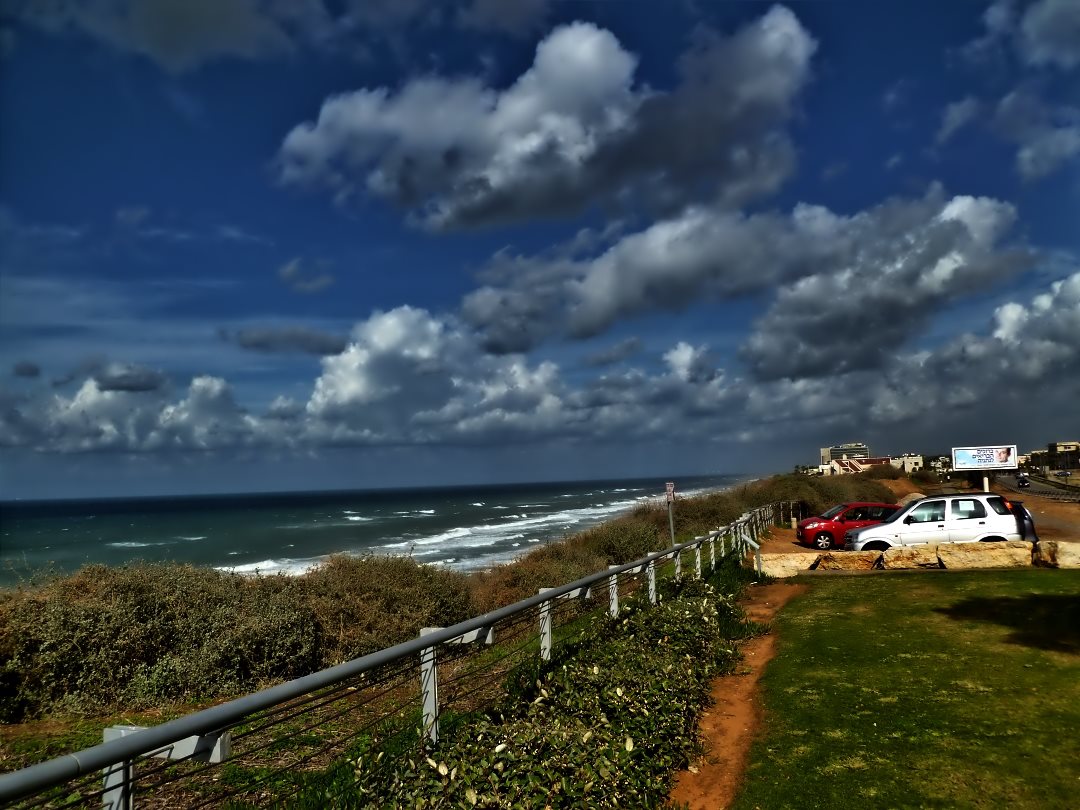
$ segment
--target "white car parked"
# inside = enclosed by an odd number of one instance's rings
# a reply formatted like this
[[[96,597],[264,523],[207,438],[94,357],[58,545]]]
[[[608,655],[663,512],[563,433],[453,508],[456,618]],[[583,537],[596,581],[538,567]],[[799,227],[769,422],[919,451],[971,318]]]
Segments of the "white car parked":
[[[1022,540],[1026,535],[1023,513],[1001,496],[988,493],[934,496],[915,501],[878,524],[848,531],[845,535],[845,549],[857,551],[868,550],[886,550],[890,547],[961,542]]]

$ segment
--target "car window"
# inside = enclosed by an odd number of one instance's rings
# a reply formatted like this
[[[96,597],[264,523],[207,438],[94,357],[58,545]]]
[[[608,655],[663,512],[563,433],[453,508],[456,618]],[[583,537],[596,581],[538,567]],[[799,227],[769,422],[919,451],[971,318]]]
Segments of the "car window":
[[[992,496],[987,498],[987,502],[990,506],[997,514],[1002,515],[1008,514],[1009,510],[1004,498],[997,496]]]
[[[920,504],[910,513],[911,523],[923,523],[943,521],[945,517],[945,501],[931,501]]]
[[[902,508],[897,507],[887,515],[883,522],[886,523],[890,523],[895,521],[899,519],[906,511]],[[893,509],[892,506],[888,508]]]
[[[867,520],[867,509],[864,507],[856,507],[845,513],[844,519],[848,521],[862,521]]]
[[[823,513],[822,513],[821,517],[828,519],[832,519],[838,515],[846,508],[846,504],[841,504],[831,508]]]
[[[969,498],[951,500],[951,511],[953,519],[965,519],[982,518],[986,516],[986,510],[980,500]]]

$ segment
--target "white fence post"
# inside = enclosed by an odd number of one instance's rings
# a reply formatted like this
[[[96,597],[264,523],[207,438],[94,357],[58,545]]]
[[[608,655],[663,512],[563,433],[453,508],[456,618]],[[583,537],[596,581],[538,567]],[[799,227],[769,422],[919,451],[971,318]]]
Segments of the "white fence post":
[[[112,810],[133,810],[134,806],[133,796],[135,777],[135,761],[129,759],[115,764],[104,770],[104,793],[102,797],[103,807]],[[129,726],[114,726],[103,729],[103,742],[108,742],[141,731],[141,727]]]
[[[193,762],[220,763],[231,757],[231,734],[228,730],[215,733],[186,737],[147,755],[154,758],[168,760],[189,760]],[[104,790],[102,797],[102,810],[133,810],[134,804],[135,760],[129,759],[114,764],[103,770]],[[146,730],[144,726],[116,725],[104,729],[102,742],[108,742]]]
[[[609,604],[609,615],[614,618],[618,616],[619,610],[618,573],[611,575],[608,580]],[[614,568],[618,568],[621,566],[608,566],[609,570]]]
[[[680,581],[682,576],[682,552],[680,549],[675,555],[675,577],[676,581]]]
[[[695,566],[697,579],[702,579],[702,561],[701,542],[694,546],[695,558]]]
[[[650,603],[653,605],[657,604],[656,574],[655,561],[650,559],[646,568],[648,588],[648,595]]]
[[[548,600],[540,604],[539,617],[540,615],[540,653],[542,661],[550,661],[551,657],[552,643],[552,617],[551,613],[553,605],[552,600]],[[554,589],[552,588],[541,588],[538,593],[543,594]]]
[[[715,572],[716,564],[716,556],[715,551],[716,539],[716,535],[712,535],[710,538],[709,550],[710,548],[710,570]]]
[[[438,687],[437,664],[437,651],[435,645],[422,649],[420,658],[421,670],[420,675],[421,681],[423,712],[423,735],[427,736],[433,746],[437,744],[439,731],[438,724]],[[421,638],[442,628],[421,628],[420,633]]]

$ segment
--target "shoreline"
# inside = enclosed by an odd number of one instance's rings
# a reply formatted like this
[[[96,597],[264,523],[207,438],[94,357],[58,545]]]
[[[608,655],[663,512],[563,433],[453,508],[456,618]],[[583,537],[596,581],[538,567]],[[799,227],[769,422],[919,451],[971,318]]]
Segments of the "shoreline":
[[[241,576],[306,576],[335,558],[406,557],[421,565],[467,574],[496,569],[520,561],[534,551],[632,513],[640,504],[663,500],[662,483],[650,478],[579,482],[569,488],[545,483],[538,490],[519,485],[511,487],[455,488],[450,498],[447,489],[422,488],[383,502],[371,491],[342,499],[321,497],[317,506],[281,507],[276,501],[260,502],[259,507],[190,512],[174,508],[153,513],[138,512],[143,500],[127,501],[126,511],[114,514],[85,511],[59,516],[48,514],[5,524],[2,541],[10,550],[0,564],[0,590],[16,589],[42,581],[70,576],[88,566],[101,565],[111,569],[157,563],[193,566]],[[757,479],[735,475],[711,475],[689,480],[683,497],[696,497],[739,487]],[[247,504],[250,496],[240,495],[240,503]]]

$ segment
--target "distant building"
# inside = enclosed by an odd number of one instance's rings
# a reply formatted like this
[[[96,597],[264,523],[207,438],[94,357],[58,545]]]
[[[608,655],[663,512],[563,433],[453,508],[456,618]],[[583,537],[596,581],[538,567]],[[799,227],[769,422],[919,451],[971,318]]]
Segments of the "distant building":
[[[923,469],[925,465],[923,456],[915,454],[905,454],[902,456],[890,458],[890,464],[894,467],[908,474]]]
[[[1060,441],[1047,444],[1047,454],[1046,465],[1055,469],[1072,469],[1080,466],[1080,442],[1074,441]]]
[[[891,460],[887,457],[876,457],[874,458],[861,458],[857,459],[845,458],[832,460],[828,465],[822,465],[823,475],[834,475],[853,474],[863,472],[874,466],[880,466],[889,464]]]
[[[929,461],[929,467],[937,472],[941,473],[951,470],[952,466],[952,460],[950,456],[940,456],[934,458]]]
[[[821,465],[828,465],[833,461],[845,459],[856,459],[871,458],[870,449],[865,443],[855,442],[820,448],[820,461]]]

